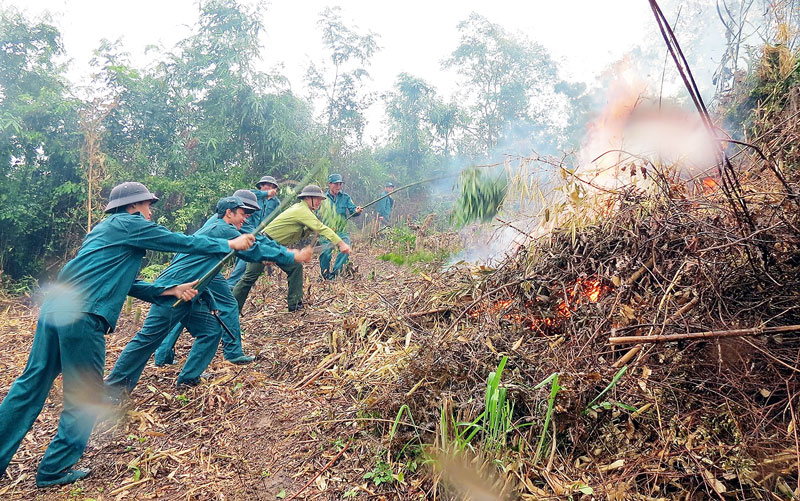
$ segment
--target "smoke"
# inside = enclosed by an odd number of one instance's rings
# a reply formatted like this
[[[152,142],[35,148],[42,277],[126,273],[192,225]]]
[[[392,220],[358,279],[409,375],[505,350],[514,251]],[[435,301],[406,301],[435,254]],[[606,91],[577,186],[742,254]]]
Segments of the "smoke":
[[[537,187],[536,194],[517,192],[507,200],[499,217],[505,223],[461,230],[465,250],[452,260],[492,264],[557,224],[553,217],[547,222],[540,220],[544,207],[574,208],[576,204],[591,205],[593,196],[628,184],[646,190],[655,188],[648,174],[655,168],[673,168],[684,181],[713,173],[717,145],[699,118],[653,18],[641,41],[589,82],[564,82],[554,88],[559,97],[533,106],[545,112],[536,123],[517,124],[501,136],[506,139],[487,155],[491,162],[510,155],[528,156],[531,163],[547,154],[589,183],[570,193],[564,188],[574,179],[550,165],[539,163],[538,168],[510,169],[514,182]],[[725,28],[719,21],[714,0],[700,0],[689,3],[665,0],[660,3],[676,34],[700,92],[707,104],[712,103],[726,64],[732,64],[724,56],[729,48]],[[750,20],[757,24],[761,18],[754,14]]]

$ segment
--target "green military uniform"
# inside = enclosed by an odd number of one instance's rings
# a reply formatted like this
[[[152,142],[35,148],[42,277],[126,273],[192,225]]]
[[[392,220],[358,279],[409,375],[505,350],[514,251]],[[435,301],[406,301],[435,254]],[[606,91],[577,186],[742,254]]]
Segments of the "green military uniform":
[[[342,240],[334,231],[323,224],[314,214],[305,202],[301,201],[288,208],[271,222],[264,230],[267,236],[282,245],[288,246],[294,244],[302,238],[312,233],[319,233],[336,244]],[[290,310],[294,310],[298,304],[302,304],[303,288],[302,264],[294,263],[286,265],[278,263],[279,267],[287,274],[288,287],[287,302]],[[260,263],[248,263],[246,272],[234,288],[233,294],[238,303],[240,312],[243,307],[250,290],[263,271],[264,265]]]
[[[325,203],[330,203],[336,213],[343,222],[336,230],[339,238],[349,245],[350,241],[349,233],[347,227],[346,219],[351,216],[359,216],[356,212],[356,206],[349,195],[343,191],[339,191],[334,197],[329,190],[325,192],[327,199]],[[349,258],[348,254],[339,252],[334,262],[332,271],[330,267],[334,246],[338,242],[323,238],[319,241],[324,247],[319,259],[321,273],[324,278],[329,279],[335,278],[339,273],[347,262]],[[341,176],[335,175],[329,176],[329,182],[335,182],[330,179],[337,179],[341,182]]]
[[[222,336],[223,355],[226,360],[236,363],[245,356],[241,341],[241,331],[238,304],[232,293],[229,282],[225,281],[224,288],[216,276],[210,283],[208,289],[211,293],[219,311],[220,317],[230,331],[229,333],[223,329]],[[294,263],[294,255],[279,244],[268,238],[259,236],[254,247],[246,252],[237,252],[238,259],[242,262],[251,262],[255,259],[259,263],[264,260],[280,262],[288,264],[289,260],[287,256],[291,256],[291,263]],[[163,365],[174,361],[174,346],[183,328],[183,324],[178,323],[166,337],[155,352],[155,365]],[[214,214],[197,233],[217,232],[221,230],[212,227],[222,225],[233,227]],[[278,254],[272,255],[271,248],[282,249]],[[238,232],[244,232],[244,226]],[[248,362],[253,359],[249,356]]]
[[[190,302],[174,307],[170,304],[153,304],[142,328],[124,349],[107,379],[106,384],[112,391],[118,393],[123,389],[132,392],[149,358],[163,342],[173,327],[179,322],[196,338],[177,380],[178,384],[196,384],[204,371],[215,355],[223,330],[216,319],[211,315],[210,310],[220,310],[220,316],[233,332],[240,332],[238,314],[229,288],[219,272],[211,281],[207,289]],[[227,253],[209,256],[201,256],[182,254],[176,256],[171,263],[155,281],[155,285],[177,281],[181,283],[197,279],[208,271]],[[294,263],[294,255],[285,248],[266,239],[262,239],[248,250],[236,254],[247,261],[275,261],[281,264]],[[219,218],[199,230],[195,234],[218,238],[233,239],[241,234],[236,227]],[[220,204],[231,198],[231,204],[242,202],[236,197],[221,199]],[[241,340],[236,343],[241,351]]]
[[[379,217],[384,225],[388,225],[390,221],[391,213],[393,207],[394,201],[391,195],[385,196],[386,194],[391,192],[384,190],[380,195],[386,197],[379,200],[376,205],[376,210]],[[387,187],[390,186],[394,186],[388,183]]]
[[[41,411],[54,379],[62,372],[63,379],[64,404],[57,433],[47,449],[37,471],[37,486],[74,481],[77,470],[69,470],[82,455],[97,416],[97,405],[102,404],[103,387],[102,381],[105,359],[105,333],[113,331],[127,295],[154,302],[160,294],[178,282],[144,283],[135,280],[147,249],[165,252],[178,250],[191,253],[219,254],[229,252],[227,240],[177,234],[147,220],[139,213],[118,212],[111,215],[94,227],[85,239],[77,255],[61,270],[55,287],[47,294],[42,306],[28,362],[22,374],[13,384],[0,406],[0,477],[4,473],[14,453]],[[133,185],[144,186],[137,183],[126,183],[120,186]]]
[[[280,199],[276,196],[269,198],[267,193],[259,190],[249,190],[256,196],[259,207],[244,223],[241,228],[241,233],[252,233],[258,225],[272,213],[280,204]],[[233,289],[245,272],[247,264],[245,260],[237,259],[233,270],[227,280],[229,287]]]

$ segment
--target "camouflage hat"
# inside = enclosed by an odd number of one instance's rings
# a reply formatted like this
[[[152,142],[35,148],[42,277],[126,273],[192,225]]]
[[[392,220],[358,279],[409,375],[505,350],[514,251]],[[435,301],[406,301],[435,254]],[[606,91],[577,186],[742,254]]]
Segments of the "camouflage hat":
[[[343,178],[340,174],[336,173],[329,175],[328,179],[328,183],[344,183]]]
[[[276,188],[279,186],[277,181],[274,177],[266,175],[267,176],[264,176],[257,182],[255,186],[260,189],[261,185],[266,183],[273,184]]]
[[[138,182],[126,182],[114,187],[111,191],[109,198],[109,202],[103,212],[110,212],[115,209],[139,202],[146,201],[150,201],[154,203],[160,199],[150,192],[146,186]]]
[[[234,192],[233,196],[241,199],[249,210],[256,211],[260,209],[256,195],[248,189],[241,189]]]
[[[325,198],[326,196],[320,187],[316,185],[311,184],[304,187],[302,191],[296,196],[301,199],[307,197],[314,197]]]

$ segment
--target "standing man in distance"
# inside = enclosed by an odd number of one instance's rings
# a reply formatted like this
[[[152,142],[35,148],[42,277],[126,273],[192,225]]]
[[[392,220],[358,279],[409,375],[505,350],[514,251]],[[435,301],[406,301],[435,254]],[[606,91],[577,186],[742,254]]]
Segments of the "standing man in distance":
[[[394,201],[390,194],[394,191],[394,184],[390,181],[385,184],[385,188],[381,196],[386,196],[377,203],[376,212],[377,210],[377,221],[383,226],[389,226],[391,214],[394,203]]]
[[[356,206],[349,195],[341,190],[344,183],[341,174],[331,174],[328,178],[329,189],[326,193],[327,202],[330,206],[329,211],[336,223],[326,221],[330,226],[335,224],[334,229],[339,237],[349,246],[350,242],[349,232],[347,230],[347,218],[352,215],[356,216],[361,214],[362,206]],[[323,237],[320,241],[324,247],[319,259],[321,274],[326,280],[332,280],[340,273],[348,258],[349,253],[339,252],[334,263],[332,270],[330,269],[334,242]]]

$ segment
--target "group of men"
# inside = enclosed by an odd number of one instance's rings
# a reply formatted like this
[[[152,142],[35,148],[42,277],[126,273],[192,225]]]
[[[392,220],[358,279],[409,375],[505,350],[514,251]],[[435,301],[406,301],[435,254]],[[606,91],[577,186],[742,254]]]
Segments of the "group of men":
[[[323,248],[320,258],[321,276],[331,280],[340,273],[350,254],[350,240],[345,224],[335,232],[314,214],[325,201],[345,220],[363,212],[342,189],[342,175],[331,174],[326,193],[318,185],[307,185],[297,196],[299,201],[274,217],[271,213],[281,205],[277,197],[278,183],[272,176],[261,177],[254,190],[240,190],[217,201],[215,212],[192,236],[176,233],[151,221],[151,206],[159,199],[141,183],[125,182],[112,189],[105,211],[109,215],[88,233],[75,257],[62,268],[56,283],[44,297],[27,365],[0,404],[0,480],[24,437],[40,413],[56,377],[63,373],[63,407],[57,431],[37,469],[36,484],[41,487],[71,483],[90,474],[89,468],[72,468],[82,455],[94,425],[108,403],[118,403],[134,389],[148,361],[155,352],[157,366],[174,361],[173,345],[184,327],[195,339],[177,380],[178,387],[199,384],[221,341],[225,360],[240,365],[254,360],[243,352],[239,317],[250,290],[269,263],[274,263],[288,275],[288,311],[303,309],[303,265],[313,257],[313,244],[300,249],[287,248],[313,234],[320,237]],[[105,335],[113,331],[127,295],[153,303],[141,329],[125,347],[104,382]],[[151,283],[135,280],[146,250],[177,252],[167,268]],[[232,250],[236,252],[236,264],[227,280],[219,272],[199,290],[194,288],[200,278]],[[387,224],[392,205],[378,215]],[[273,217],[258,235],[255,231],[261,223]],[[339,252],[331,269],[334,246]]]

